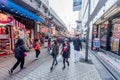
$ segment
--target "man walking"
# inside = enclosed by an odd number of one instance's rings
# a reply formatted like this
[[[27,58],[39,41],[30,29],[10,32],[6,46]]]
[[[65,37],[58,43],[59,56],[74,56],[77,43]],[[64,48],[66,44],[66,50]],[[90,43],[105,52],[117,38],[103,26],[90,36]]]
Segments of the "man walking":
[[[75,64],[78,60],[79,62],[80,54],[79,56],[80,50],[81,49],[82,51],[82,46],[80,38],[79,40],[79,35],[76,35],[74,41],[73,40],[74,52],[74,62]]]

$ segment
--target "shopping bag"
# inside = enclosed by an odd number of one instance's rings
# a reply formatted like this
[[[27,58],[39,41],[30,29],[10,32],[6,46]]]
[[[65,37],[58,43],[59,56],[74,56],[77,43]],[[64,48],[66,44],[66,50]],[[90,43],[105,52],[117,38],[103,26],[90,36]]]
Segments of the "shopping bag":
[[[62,62],[63,58],[62,60],[62,55],[59,55],[57,58],[57,62]]]
[[[50,55],[52,53],[52,49],[50,49]]]
[[[27,55],[27,52],[24,52],[24,57],[28,56]]]

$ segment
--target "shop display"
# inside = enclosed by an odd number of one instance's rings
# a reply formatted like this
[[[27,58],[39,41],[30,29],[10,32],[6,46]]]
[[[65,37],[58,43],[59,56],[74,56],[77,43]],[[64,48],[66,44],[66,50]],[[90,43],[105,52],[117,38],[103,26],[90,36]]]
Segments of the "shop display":
[[[113,52],[118,53],[119,49],[119,45],[120,33],[120,20],[118,19],[114,20],[113,24],[114,22],[113,30],[113,34],[112,39],[113,37],[112,44],[112,51],[115,51]]]
[[[112,51],[116,52],[116,54],[119,50],[119,39],[114,39],[112,43]]]
[[[107,37],[108,27],[108,23],[104,23],[101,27],[100,32],[100,38],[101,44],[101,48],[106,49],[107,47]]]

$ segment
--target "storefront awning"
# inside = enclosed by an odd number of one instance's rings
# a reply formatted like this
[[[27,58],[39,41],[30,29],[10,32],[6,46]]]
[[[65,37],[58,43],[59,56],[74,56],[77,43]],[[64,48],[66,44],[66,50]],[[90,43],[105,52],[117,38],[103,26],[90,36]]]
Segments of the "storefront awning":
[[[25,9],[18,5],[13,2],[11,1],[13,0],[0,0],[0,10],[3,10],[12,14],[18,15],[18,16],[22,17],[33,20],[41,22],[42,22],[46,21],[42,18],[41,18],[33,13]]]

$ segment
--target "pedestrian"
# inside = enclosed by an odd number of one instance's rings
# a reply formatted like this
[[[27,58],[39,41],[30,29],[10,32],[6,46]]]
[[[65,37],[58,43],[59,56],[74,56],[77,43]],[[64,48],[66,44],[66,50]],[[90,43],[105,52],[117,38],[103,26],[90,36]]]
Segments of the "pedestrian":
[[[52,49],[52,53],[51,54],[53,58],[52,67],[50,69],[52,72],[54,65],[56,66],[58,64],[57,59],[56,59],[59,53],[59,47],[56,40],[54,40],[54,43]]]
[[[70,45],[68,40],[65,40],[64,43],[62,51],[62,53],[61,53],[63,57],[63,69],[62,67],[63,71],[66,67],[65,63],[67,63],[68,67],[69,65],[68,57],[69,59],[70,57]]]
[[[60,37],[58,35],[57,39],[57,43],[59,44],[60,47]]]
[[[34,43],[35,47],[34,47],[36,54],[36,60],[37,60],[40,53],[40,44],[37,38],[36,38]]]
[[[24,39],[18,39],[18,40],[15,45],[14,54],[15,52],[15,57],[17,60],[17,61],[13,67],[9,70],[9,74],[12,74],[15,69],[16,69],[19,64],[20,64],[20,70],[25,69],[24,65],[25,59],[25,55],[24,57],[25,54],[23,53],[27,52],[27,50],[25,46],[25,44],[23,40]]]
[[[80,56],[79,54],[80,52],[80,48],[82,51],[82,46],[80,38],[79,40],[79,35],[76,35],[74,41],[73,40],[74,52],[74,63],[75,63],[79,60]]]
[[[48,38],[48,51],[50,55],[51,53],[52,46],[51,43],[51,38],[52,37]]]

